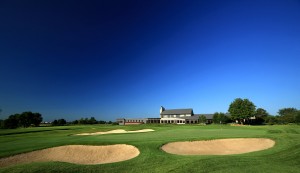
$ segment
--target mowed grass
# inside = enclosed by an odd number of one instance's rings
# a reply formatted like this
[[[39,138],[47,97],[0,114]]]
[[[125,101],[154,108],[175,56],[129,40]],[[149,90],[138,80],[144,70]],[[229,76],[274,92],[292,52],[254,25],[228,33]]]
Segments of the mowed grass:
[[[135,172],[139,173],[144,172],[244,172],[300,172],[300,126],[295,125],[279,126],[246,126],[210,125],[205,126],[195,125],[148,125],[126,126],[98,125],[89,125],[85,126],[44,127],[8,130],[0,130],[0,158],[17,154],[56,146],[77,144],[92,145],[125,144],[130,144],[136,146],[141,152],[139,156],[130,160],[116,163],[93,165],[78,165],[69,163],[57,162],[45,162],[25,164],[0,168],[0,172],[71,172],[69,173],[78,172]],[[254,138],[270,138],[276,141],[275,147],[267,150],[238,155],[216,156],[184,156],[169,154],[164,152],[159,148],[166,143],[176,141],[184,141],[205,140],[225,138]],[[136,130],[148,128],[154,129],[154,132],[142,133],[120,134],[113,134],[90,136],[74,136],[74,134],[89,132],[106,131],[115,129]]]

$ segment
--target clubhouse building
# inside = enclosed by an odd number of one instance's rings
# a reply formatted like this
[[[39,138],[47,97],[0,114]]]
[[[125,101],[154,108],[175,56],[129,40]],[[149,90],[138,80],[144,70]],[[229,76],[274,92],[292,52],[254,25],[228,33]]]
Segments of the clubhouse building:
[[[190,108],[186,109],[166,109],[162,106],[161,105],[160,112],[160,118],[121,118],[117,119],[117,121],[120,125],[124,125],[143,124],[150,124],[154,123],[161,124],[195,124],[199,123],[199,116],[204,115],[206,118],[206,123],[208,124],[212,123],[212,120],[213,114],[194,114],[193,109]]]

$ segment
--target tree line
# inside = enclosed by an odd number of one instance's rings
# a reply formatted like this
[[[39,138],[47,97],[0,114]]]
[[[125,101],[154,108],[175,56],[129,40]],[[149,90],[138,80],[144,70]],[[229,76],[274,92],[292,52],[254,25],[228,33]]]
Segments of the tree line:
[[[69,122],[68,122],[64,119],[57,119],[57,120],[55,119],[51,124],[52,126],[56,126],[71,125],[77,125],[94,124],[115,124],[111,121],[107,121],[109,122],[101,120],[97,121],[95,117],[91,117],[89,118],[80,118],[80,119]]]
[[[0,120],[0,128],[10,129],[19,128],[17,127],[22,127],[26,128],[32,126],[39,126],[43,119],[41,114],[40,113],[24,112],[20,114],[14,114],[9,116],[8,118],[4,120]]]
[[[274,116],[270,115],[265,109],[261,108],[256,108],[255,104],[248,99],[246,99],[236,98],[229,106],[228,113],[219,112],[215,112],[213,115],[212,119],[212,123],[217,124],[237,123],[242,124],[260,125],[265,124],[273,125],[274,124],[286,124],[293,123],[300,124],[300,110],[299,110],[295,108],[285,108],[279,109],[278,114],[279,115]],[[200,115],[199,118],[199,123],[207,123],[207,119],[204,115]]]
[[[241,124],[282,124],[295,123],[299,124],[300,122],[300,111],[295,108],[285,108],[279,109],[278,114],[279,115],[274,116],[270,115],[266,110],[262,108],[257,108],[256,110],[256,107],[254,103],[247,99],[236,98],[229,106],[228,112],[229,112],[231,120]]]

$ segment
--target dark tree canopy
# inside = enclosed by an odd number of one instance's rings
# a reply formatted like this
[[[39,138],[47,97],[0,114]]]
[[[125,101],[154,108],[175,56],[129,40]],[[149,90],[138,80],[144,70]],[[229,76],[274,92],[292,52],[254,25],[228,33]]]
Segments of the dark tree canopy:
[[[64,119],[60,119],[56,120],[56,119],[52,122],[52,126],[63,126],[67,124],[66,120]]]
[[[95,117],[91,117],[88,122],[88,124],[97,124],[97,119],[96,121]]]
[[[5,120],[4,121],[4,128],[9,129],[13,129],[19,127],[19,114],[13,114],[15,115],[11,115]]]
[[[219,122],[219,113],[217,112],[216,111],[213,115],[212,121],[214,122],[212,123],[218,124]]]
[[[251,124],[255,124],[260,125],[265,123],[269,114],[265,109],[261,108],[257,108],[257,111],[256,109],[254,116],[255,114],[255,119],[253,120],[251,120]]]
[[[65,125],[67,123],[65,119],[59,119],[58,121],[58,125]]]
[[[278,113],[280,116],[284,116],[285,115],[297,113],[299,111],[295,108],[282,108],[284,109],[279,109]]]
[[[3,127],[6,128],[10,128],[25,127],[25,128],[33,125],[34,126],[39,126],[43,119],[41,114],[40,113],[24,112],[22,114],[18,114],[10,115],[7,119],[3,121]]]
[[[278,112],[278,113],[280,116],[280,121],[283,123],[296,123],[298,120],[297,115],[298,117],[299,112],[300,111],[295,108],[282,108],[284,109],[280,109]]]
[[[221,113],[217,112],[215,114],[214,112],[213,119],[213,123],[218,124],[225,124],[229,122],[229,118],[225,113],[219,112]]]
[[[255,114],[255,109],[256,107],[250,100],[246,99],[236,98],[230,105],[228,111],[233,119],[236,120],[240,121],[241,120],[245,120],[249,118]]]
[[[58,124],[58,120],[55,119],[51,124],[53,125],[51,126],[57,126]]]
[[[300,124],[300,112],[299,110],[295,117],[295,122],[299,124]]]
[[[263,117],[261,118],[266,117],[270,114],[264,109],[262,108],[257,108],[257,110],[255,112],[255,116],[259,117]]]
[[[41,114],[39,113],[34,113],[33,119],[32,120],[32,124],[36,125],[34,126],[39,126],[43,119]]]
[[[19,116],[19,121],[20,125],[24,127],[28,127],[32,125],[36,126],[40,126],[39,125],[42,121],[42,117],[40,113],[24,112]]]
[[[4,120],[0,119],[0,127],[1,129],[4,128]]]
[[[92,117],[88,118],[80,118],[79,120],[75,120],[70,123],[74,124],[106,124],[107,122],[102,120],[98,121],[97,121],[95,117]]]

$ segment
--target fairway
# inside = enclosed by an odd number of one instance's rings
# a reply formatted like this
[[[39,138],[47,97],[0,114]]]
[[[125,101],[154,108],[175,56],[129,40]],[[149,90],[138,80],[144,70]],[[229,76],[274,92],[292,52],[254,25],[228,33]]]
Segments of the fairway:
[[[63,162],[37,162],[20,164],[13,166],[1,167],[0,172],[96,172],[182,172],[285,172],[300,172],[300,126],[294,125],[270,126],[240,126],[218,125],[209,125],[205,126],[197,125],[148,125],[126,126],[100,125],[88,125],[84,126],[43,127],[22,129],[4,130],[0,130],[0,157],[2,158],[23,153],[55,147],[69,145],[82,145],[97,146],[119,144],[126,144],[135,146],[140,152],[138,156],[129,160],[114,163],[90,165],[86,165]],[[218,139],[228,139],[230,138],[267,138],[275,141],[275,146],[269,149],[242,154],[218,156],[201,155],[186,156],[167,153],[161,150],[162,146],[170,142],[189,141],[196,141]],[[119,129],[129,131],[133,131],[145,129],[153,129],[153,131],[146,133],[127,133],[84,136],[76,135],[82,133],[91,133],[109,131]]]

